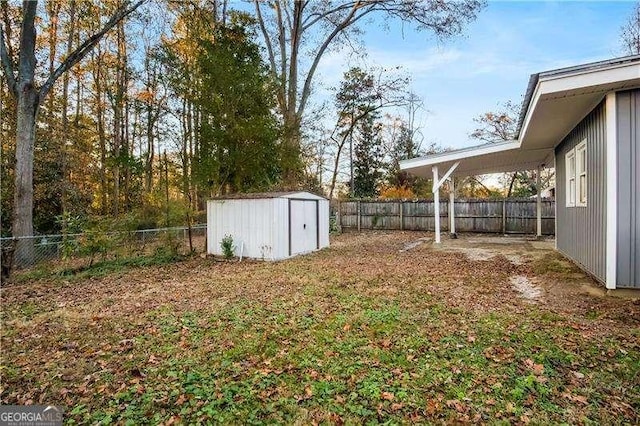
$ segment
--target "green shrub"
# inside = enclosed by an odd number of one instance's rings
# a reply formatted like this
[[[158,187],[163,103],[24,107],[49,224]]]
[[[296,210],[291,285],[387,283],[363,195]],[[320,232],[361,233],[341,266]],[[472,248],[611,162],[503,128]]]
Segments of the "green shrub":
[[[338,224],[337,217],[336,215],[331,215],[329,221],[329,230],[331,234],[336,234],[340,233],[340,229]]]
[[[233,238],[231,235],[227,235],[222,239],[221,244],[221,248],[225,259],[230,259],[234,257],[234,253]]]

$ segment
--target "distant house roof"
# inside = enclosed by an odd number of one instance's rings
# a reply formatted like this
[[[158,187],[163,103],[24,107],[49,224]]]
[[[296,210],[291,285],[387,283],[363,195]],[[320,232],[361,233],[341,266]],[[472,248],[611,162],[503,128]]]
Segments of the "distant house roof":
[[[261,199],[284,198],[294,198],[317,199],[324,199],[326,198],[306,191],[280,191],[278,192],[264,192],[242,193],[238,193],[223,195],[225,196],[211,198],[211,200],[223,200],[246,199]]]

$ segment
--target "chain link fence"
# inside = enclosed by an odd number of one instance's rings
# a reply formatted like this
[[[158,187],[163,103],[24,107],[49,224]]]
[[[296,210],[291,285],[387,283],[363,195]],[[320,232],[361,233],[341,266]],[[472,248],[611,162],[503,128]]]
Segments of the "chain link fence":
[[[28,269],[49,264],[53,267],[63,261],[69,266],[90,266],[96,262],[124,258],[129,258],[162,254],[184,255],[192,252],[199,253],[206,252],[206,224],[199,224],[191,227],[178,227],[125,231],[115,231],[109,232],[95,231],[77,234],[42,235],[16,238],[12,237],[0,238],[2,277],[7,278],[12,271]]]

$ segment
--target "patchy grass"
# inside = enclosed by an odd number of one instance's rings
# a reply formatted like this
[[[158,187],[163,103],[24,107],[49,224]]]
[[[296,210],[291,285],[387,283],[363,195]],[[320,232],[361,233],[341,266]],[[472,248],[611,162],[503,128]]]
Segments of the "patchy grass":
[[[66,406],[68,422],[191,423],[376,423],[431,422],[638,423],[640,404],[640,304],[632,301],[594,298],[577,293],[575,280],[559,281],[555,265],[543,271],[535,259],[517,267],[499,255],[488,261],[471,261],[461,254],[432,250],[428,243],[399,254],[403,245],[424,235],[413,233],[373,233],[338,236],[331,249],[281,263],[222,263],[204,259],[188,259],[181,263],[118,268],[118,274],[93,275],[71,280],[59,276],[2,289],[2,404],[48,403]],[[508,286],[508,277],[517,273],[566,288],[567,293],[547,293],[545,304],[527,304]]]
[[[23,272],[17,271],[11,281],[16,284],[28,284],[31,282],[39,280],[64,279],[85,279],[97,277],[101,277],[139,267],[163,265],[184,260],[189,256],[166,250],[157,250],[155,253],[101,260],[87,265],[78,266],[61,264],[57,266],[47,265],[41,265],[29,270]]]

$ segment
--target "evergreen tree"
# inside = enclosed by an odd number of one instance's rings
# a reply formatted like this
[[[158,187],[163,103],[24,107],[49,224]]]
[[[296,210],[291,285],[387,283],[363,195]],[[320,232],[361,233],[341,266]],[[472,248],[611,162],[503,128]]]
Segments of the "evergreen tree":
[[[258,45],[252,41],[247,22],[240,16],[231,25],[216,27],[213,40],[201,40],[198,62],[198,87],[195,102],[200,108],[203,117],[199,128],[200,146],[193,165],[195,177],[201,188],[206,188],[210,195],[231,192],[268,189],[280,180],[282,154],[279,143],[280,128],[273,111],[275,98],[267,67],[263,63]]]
[[[374,197],[378,195],[379,186],[383,175],[382,170],[384,154],[381,133],[381,124],[375,119],[379,118],[379,113],[371,113],[358,122],[354,138],[355,142],[354,153],[354,196],[358,198]]]

